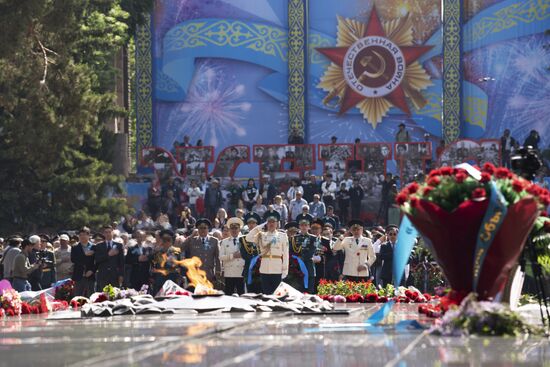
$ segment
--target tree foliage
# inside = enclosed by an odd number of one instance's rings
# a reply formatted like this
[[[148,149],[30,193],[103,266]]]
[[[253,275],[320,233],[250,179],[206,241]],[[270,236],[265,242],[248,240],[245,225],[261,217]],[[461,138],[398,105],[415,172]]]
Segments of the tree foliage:
[[[114,56],[128,41],[134,29],[136,20],[145,19],[140,12],[152,7],[152,0],[0,0],[0,43],[3,51],[0,58],[0,228],[10,231],[49,227],[66,228],[84,225],[98,225],[127,212],[125,200],[115,194],[120,193],[122,178],[113,175],[108,152],[113,140],[111,134],[105,130],[105,120],[127,112],[116,107],[113,91],[116,70],[112,66]]]

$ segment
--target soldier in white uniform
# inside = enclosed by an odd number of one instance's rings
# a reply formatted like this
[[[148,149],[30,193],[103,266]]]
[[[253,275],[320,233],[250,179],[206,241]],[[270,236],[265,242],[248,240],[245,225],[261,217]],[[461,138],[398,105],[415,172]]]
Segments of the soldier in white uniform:
[[[229,295],[235,292],[240,295],[244,293],[244,286],[243,271],[245,262],[240,253],[240,232],[244,224],[240,218],[234,217],[228,220],[226,225],[229,227],[230,236],[221,241],[219,256],[222,266],[225,282],[224,290],[225,294]]]
[[[289,263],[289,243],[287,234],[277,229],[280,218],[278,212],[274,211],[270,216],[266,218],[266,223],[256,227],[249,232],[246,236],[246,240],[257,244],[260,250],[261,261],[260,270],[262,290],[263,294],[272,294],[276,289],[282,280],[287,276]]]
[[[345,256],[343,271],[342,273],[346,280],[355,281],[368,281],[370,277],[370,266],[375,262],[376,257],[372,243],[370,239],[363,236],[363,223],[359,220],[353,220],[348,223],[352,236],[348,237],[341,236],[336,242],[333,247],[333,251],[344,250]]]

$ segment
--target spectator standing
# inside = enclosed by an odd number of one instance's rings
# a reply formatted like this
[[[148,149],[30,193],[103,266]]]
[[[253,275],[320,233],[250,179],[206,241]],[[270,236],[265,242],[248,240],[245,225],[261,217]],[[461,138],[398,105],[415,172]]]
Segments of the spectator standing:
[[[364,192],[363,188],[359,185],[359,179],[355,178],[353,182],[353,185],[349,192],[351,208],[351,213],[352,219],[360,218],[362,201],[364,197]]]
[[[189,198],[189,205],[193,216],[197,216],[197,210],[196,205],[198,197],[199,199],[203,194],[203,193],[200,188],[197,184],[196,180],[191,180],[190,186],[187,191],[187,195]]]
[[[16,236],[8,240],[8,247],[4,250],[2,259],[3,269],[3,277],[12,283],[13,281],[13,267],[15,258],[21,251],[20,247],[23,240],[22,238]]]
[[[95,286],[95,274],[96,270],[95,263],[95,245],[90,240],[90,231],[88,227],[84,227],[79,230],[79,241],[71,250],[71,261],[73,264],[73,272],[72,279],[75,283],[75,296],[89,297],[94,292]]]
[[[254,179],[250,178],[247,183],[247,185],[244,189],[242,193],[242,199],[245,206],[248,211],[251,211],[259,195],[258,189],[256,187]]]
[[[296,198],[298,191],[303,196],[304,191],[303,186],[299,185],[299,181],[296,179],[292,179],[291,182],[291,186],[288,190],[286,195],[288,200],[291,201]]]
[[[252,211],[256,213],[261,217],[263,217],[264,213],[267,211],[267,207],[263,204],[263,200],[261,196],[258,196],[256,200],[256,202],[253,206],[251,210]]]
[[[72,276],[73,272],[73,264],[71,261],[71,248],[69,244],[70,239],[67,234],[62,234],[59,238],[60,247],[55,251],[56,271],[57,279],[60,280],[68,279]]]
[[[259,190],[259,194],[261,197],[264,205],[268,205],[273,203],[273,200],[276,194],[276,190],[274,186],[274,185],[269,182],[271,176],[267,175],[263,175]]]
[[[206,218],[212,219],[216,216],[218,209],[222,207],[223,200],[222,193],[219,186],[219,181],[213,179],[210,186],[206,190],[205,194],[205,198]]]
[[[295,221],[297,216],[302,213],[302,207],[308,203],[302,198],[302,193],[298,191],[296,193],[296,198],[290,201],[289,205],[290,219],[291,221]]]
[[[323,181],[321,185],[322,199],[326,206],[334,206],[335,194],[337,190],[337,186],[335,182],[333,180],[332,182],[333,176],[331,173],[329,173],[325,175],[325,180]]]
[[[314,219],[320,219],[324,217],[326,213],[326,208],[324,203],[320,201],[320,197],[317,193],[313,197],[313,201],[309,204],[310,212]]]
[[[30,240],[25,240],[21,242],[21,250],[15,257],[13,265],[13,280],[12,285],[15,290],[19,292],[27,291],[31,291],[31,285],[28,279],[31,273],[36,270],[40,268],[42,264],[41,262],[37,262],[31,265],[30,263],[29,256],[33,249],[33,245]]]
[[[511,165],[510,158],[516,145],[516,141],[510,134],[510,129],[505,129],[503,134],[501,138],[501,158],[503,166],[510,169]]]
[[[313,196],[316,194],[321,195],[321,192],[320,185],[317,183],[316,176],[312,174],[309,178],[309,181],[303,185],[303,197],[306,201],[311,202],[313,201]]]
[[[398,127],[399,128],[397,133],[396,134],[395,142],[410,142],[410,138],[409,133],[406,129],[404,123],[400,123]]]

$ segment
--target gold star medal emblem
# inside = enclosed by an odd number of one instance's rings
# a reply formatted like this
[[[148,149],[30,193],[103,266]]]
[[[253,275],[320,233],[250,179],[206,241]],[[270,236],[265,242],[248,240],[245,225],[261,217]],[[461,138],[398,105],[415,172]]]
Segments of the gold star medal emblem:
[[[368,24],[345,18],[338,17],[337,47],[315,49],[331,61],[318,86],[329,93],[322,102],[328,106],[334,98],[338,97],[339,115],[343,114],[350,109],[357,106],[367,121],[375,128],[393,105],[408,115],[411,114],[406,98],[410,100],[416,109],[422,109],[427,102],[420,91],[431,85],[430,78],[417,60],[422,55],[430,50],[433,46],[413,46],[412,22],[408,16],[387,22],[381,22],[373,6]]]

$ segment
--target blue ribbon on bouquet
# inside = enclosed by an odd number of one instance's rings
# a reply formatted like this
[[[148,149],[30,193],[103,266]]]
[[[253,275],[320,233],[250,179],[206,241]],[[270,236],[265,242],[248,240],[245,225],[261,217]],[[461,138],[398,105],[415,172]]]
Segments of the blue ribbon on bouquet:
[[[304,276],[304,289],[308,290],[308,283],[309,273],[305,264],[301,258],[296,255],[292,255],[292,258],[296,259],[299,265],[300,269]]]
[[[408,217],[404,216],[400,226],[396,244],[394,249],[393,258],[393,276],[395,288],[397,289],[403,277],[406,265],[415,243],[418,233],[416,229],[410,221]],[[376,312],[367,319],[366,323],[373,325],[378,324],[384,320],[391,310],[395,302],[393,301],[388,301]]]
[[[490,199],[489,204],[478,233],[476,246],[474,255],[473,278],[473,290],[477,292],[477,287],[483,264],[489,249],[505,218],[507,213],[507,208],[505,199],[493,180],[489,182],[490,190]]]
[[[247,280],[247,284],[252,284],[252,277],[253,269],[256,263],[260,257],[260,255],[257,255],[252,258],[249,266]]]

